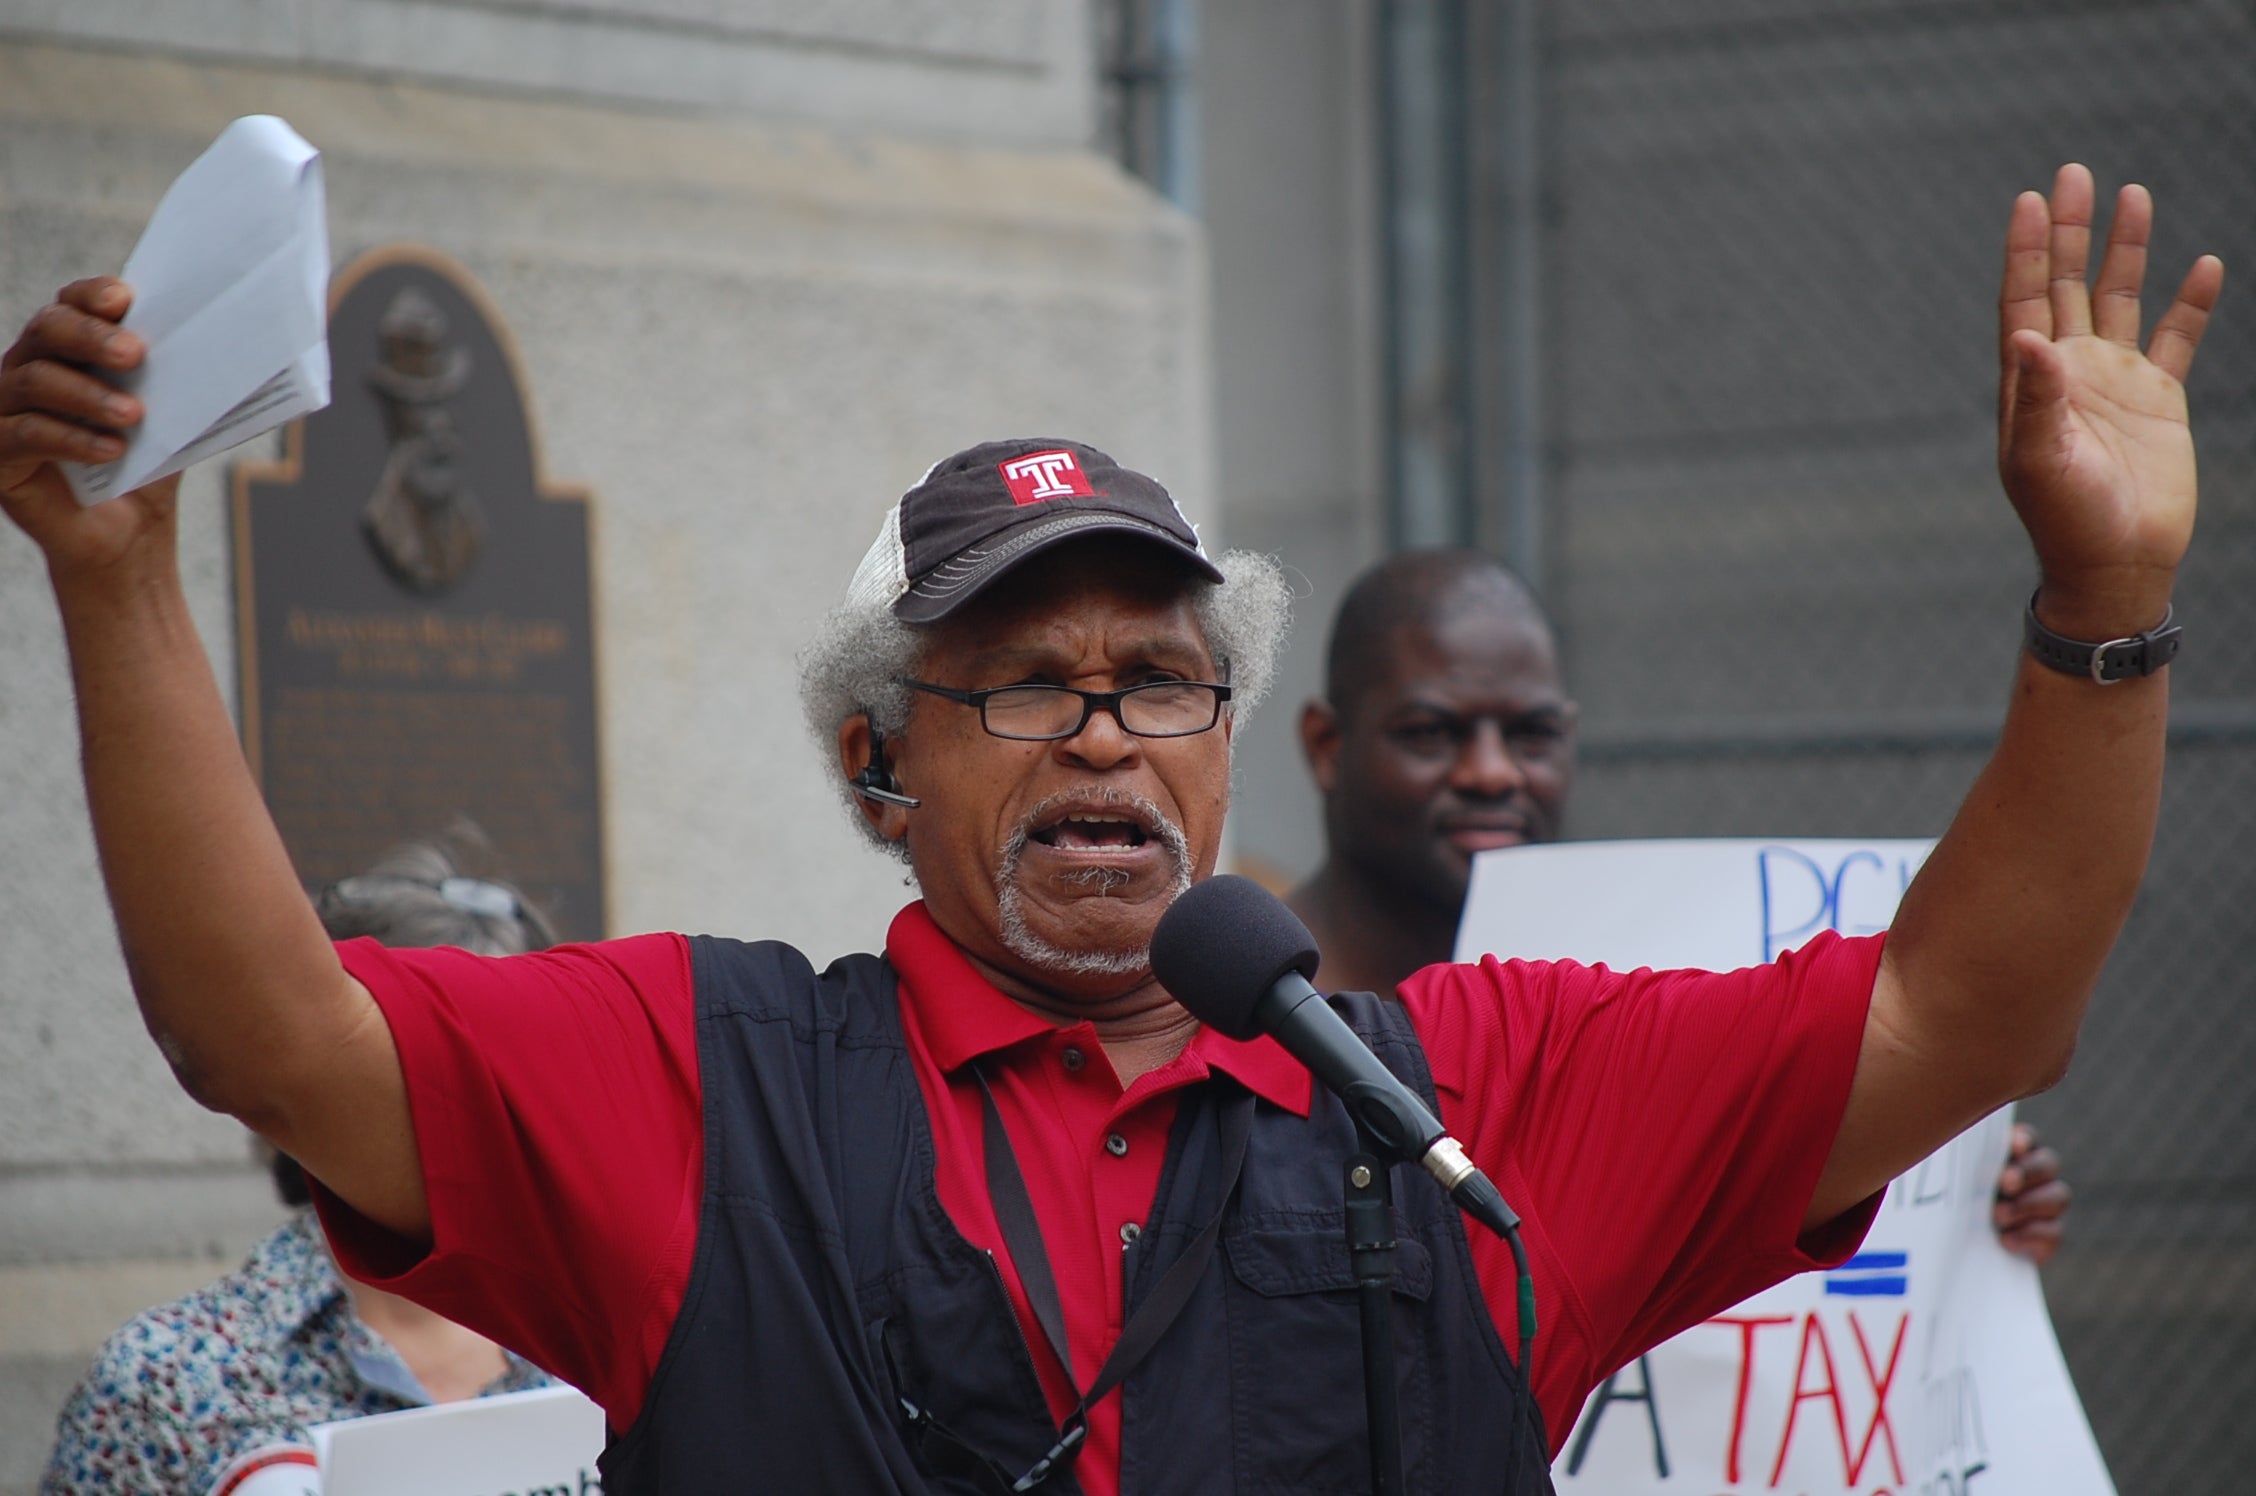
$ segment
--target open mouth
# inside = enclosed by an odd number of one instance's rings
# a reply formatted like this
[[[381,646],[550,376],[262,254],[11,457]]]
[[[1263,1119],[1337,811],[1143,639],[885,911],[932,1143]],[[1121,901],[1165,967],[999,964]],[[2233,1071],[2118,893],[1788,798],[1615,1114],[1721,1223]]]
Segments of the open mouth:
[[[1061,858],[1066,865],[1139,866],[1156,855],[1179,866],[1187,878],[1190,852],[1181,832],[1151,801],[1127,793],[1083,790],[1058,794],[1030,808],[1003,849],[1006,872],[1022,854],[1040,849],[1041,854]]]
[[[1030,833],[1029,841],[1060,850],[1110,850],[1139,848],[1151,839],[1143,824],[1134,815],[1106,812],[1076,811],[1050,824],[1036,828]]]

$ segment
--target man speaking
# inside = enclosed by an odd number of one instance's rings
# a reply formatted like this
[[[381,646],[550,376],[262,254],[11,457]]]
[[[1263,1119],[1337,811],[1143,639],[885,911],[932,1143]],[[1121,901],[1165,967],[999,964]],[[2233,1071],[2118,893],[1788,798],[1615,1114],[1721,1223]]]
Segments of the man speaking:
[[[608,1490],[1362,1490],[1369,1467],[1337,1166],[1355,1138],[1344,1109],[1272,1043],[1203,1030],[1152,978],[1146,947],[1162,912],[1213,866],[1228,800],[1233,710],[1265,680],[1281,592],[1256,561],[1206,556],[1159,486],[1070,441],[991,443],[942,461],[896,505],[807,667],[807,697],[870,834],[902,852],[924,897],[895,918],[883,952],[816,968],[789,946],[658,934],[501,960],[327,942],[260,802],[182,601],[169,481],[81,511],[54,464],[112,458],[140,408],[96,376],[140,361],[118,282],[83,281],[36,316],[0,366],[0,498],[46,554],[71,651],[94,830],[144,1020],[188,1091],[264,1134],[324,1184],[324,1221],[347,1268],[480,1330],[595,1394],[611,1420]],[[1635,1351],[1784,1275],[1851,1251],[1888,1179],[1977,1118],[2056,1079],[2148,855],[2162,766],[2169,595],[2195,511],[2183,385],[2222,274],[2203,258],[2140,351],[2138,299],[2151,206],[2125,188],[2095,283],[2086,288],[2091,177],[2074,166],[2013,208],[2002,309],[2001,472],[2042,568],[1999,747],[1882,940],[1825,940],[1749,973],[1624,974],[1499,963],[1429,969],[1392,1004],[1347,999],[1342,1013],[1429,1105],[1444,1070],[1443,1118],[1523,1215],[1544,1329],[1517,1343],[1510,1259],[1423,1184],[1398,1188],[1396,1312],[1406,1483],[1418,1491],[1545,1490],[1548,1451],[1611,1356]]]

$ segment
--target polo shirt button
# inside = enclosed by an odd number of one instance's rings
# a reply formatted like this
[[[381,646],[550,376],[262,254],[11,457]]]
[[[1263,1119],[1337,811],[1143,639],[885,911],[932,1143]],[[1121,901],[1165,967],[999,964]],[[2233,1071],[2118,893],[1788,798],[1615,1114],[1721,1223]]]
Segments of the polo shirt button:
[[[1070,1072],[1078,1072],[1085,1065],[1085,1055],[1079,1047],[1069,1046],[1063,1049],[1060,1058],[1064,1068]]]
[[[1125,1156],[1129,1148],[1128,1141],[1120,1134],[1116,1132],[1110,1134],[1106,1137],[1104,1146],[1109,1153],[1116,1157]]]
[[[1123,1224],[1120,1228],[1119,1234],[1124,1246],[1132,1245],[1140,1237],[1141,1231],[1139,1224],[1131,1221]]]

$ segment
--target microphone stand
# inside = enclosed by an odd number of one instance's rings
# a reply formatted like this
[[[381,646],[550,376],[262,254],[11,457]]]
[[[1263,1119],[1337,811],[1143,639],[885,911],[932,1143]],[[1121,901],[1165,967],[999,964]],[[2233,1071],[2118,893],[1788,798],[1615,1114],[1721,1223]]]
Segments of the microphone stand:
[[[1392,1315],[1395,1246],[1391,1208],[1391,1167],[1379,1157],[1380,1144],[1358,1118],[1359,1151],[1349,1156],[1343,1168],[1346,1241],[1357,1287],[1373,1496],[1398,1496],[1402,1489],[1402,1452]]]
[[[1420,1162],[1428,1157],[1427,1125],[1404,1104],[1409,1092],[1359,1081],[1339,1092],[1356,1129],[1358,1150],[1344,1165],[1346,1239],[1358,1295],[1374,1496],[1394,1496],[1403,1489],[1401,1435],[1392,1325],[1392,1285],[1395,1249],[1391,1208],[1391,1164]],[[1516,1215],[1492,1183],[1464,1162],[1461,1151],[1455,1155],[1469,1176],[1450,1189],[1452,1201],[1508,1242],[1517,1269],[1522,1373],[1526,1375],[1536,1328],[1533,1288]]]

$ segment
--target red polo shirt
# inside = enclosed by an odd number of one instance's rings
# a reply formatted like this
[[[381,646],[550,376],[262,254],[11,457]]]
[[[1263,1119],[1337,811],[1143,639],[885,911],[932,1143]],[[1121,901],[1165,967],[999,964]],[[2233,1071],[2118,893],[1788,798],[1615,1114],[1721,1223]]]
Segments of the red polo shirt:
[[[984,1108],[970,1062],[992,1056],[984,1068],[1035,1210],[1063,1308],[1073,1377],[1083,1387],[1093,1380],[1124,1326],[1122,1248],[1153,1206],[1180,1090],[1218,1071],[1264,1099],[1306,1116],[1313,1082],[1310,1074],[1269,1038],[1243,1043],[1202,1028],[1179,1058],[1122,1088],[1089,1022],[1058,1029],[987,984],[917,903],[902,911],[888,932],[887,953],[901,975],[903,1026],[933,1126],[940,1202],[965,1238],[995,1255],[1033,1354],[1056,1421],[1062,1423],[1079,1398],[1040,1330],[995,1216],[984,1159]],[[1091,1409],[1087,1445],[1074,1467],[1090,1496],[1108,1496],[1117,1489],[1121,1396],[1117,1389]]]
[[[1526,1217],[1543,1317],[1535,1390],[1556,1444],[1590,1388],[1639,1348],[1785,1274],[1852,1251],[1870,1211],[1843,1218],[1817,1243],[1797,1243],[1798,1225],[1844,1107],[1880,945],[1825,938],[1768,966],[1725,975],[1609,971],[1558,963],[1432,968],[1401,992],[1432,1060],[1445,1120]],[[339,947],[349,970],[375,994],[400,1049],[434,1227],[428,1252],[401,1242],[324,1197],[324,1224],[347,1271],[471,1325],[590,1392],[622,1430],[636,1417],[686,1291],[701,1202],[702,1126],[689,955],[681,937],[659,934],[499,960],[445,950],[388,950],[360,940]],[[1121,1243],[1151,1207],[1180,1089],[1221,1071],[1272,1103],[1306,1114],[1311,1078],[1275,1045],[1200,1032],[1178,1059],[1122,1088],[1089,1024],[1057,1029],[993,989],[915,903],[888,931],[909,1054],[932,1121],[940,1201],[967,1240],[995,1254],[1055,1415],[1062,1420],[1117,1338],[1122,1319]],[[1030,1193],[1065,1310],[1072,1379],[1047,1346],[1005,1248],[987,1190],[976,1058],[983,1064]],[[1076,1476],[1096,1496],[1118,1490],[1119,1393],[1096,1407]],[[1510,1344],[1515,1292],[1509,1256],[1475,1234],[1475,1266],[1493,1317]]]

